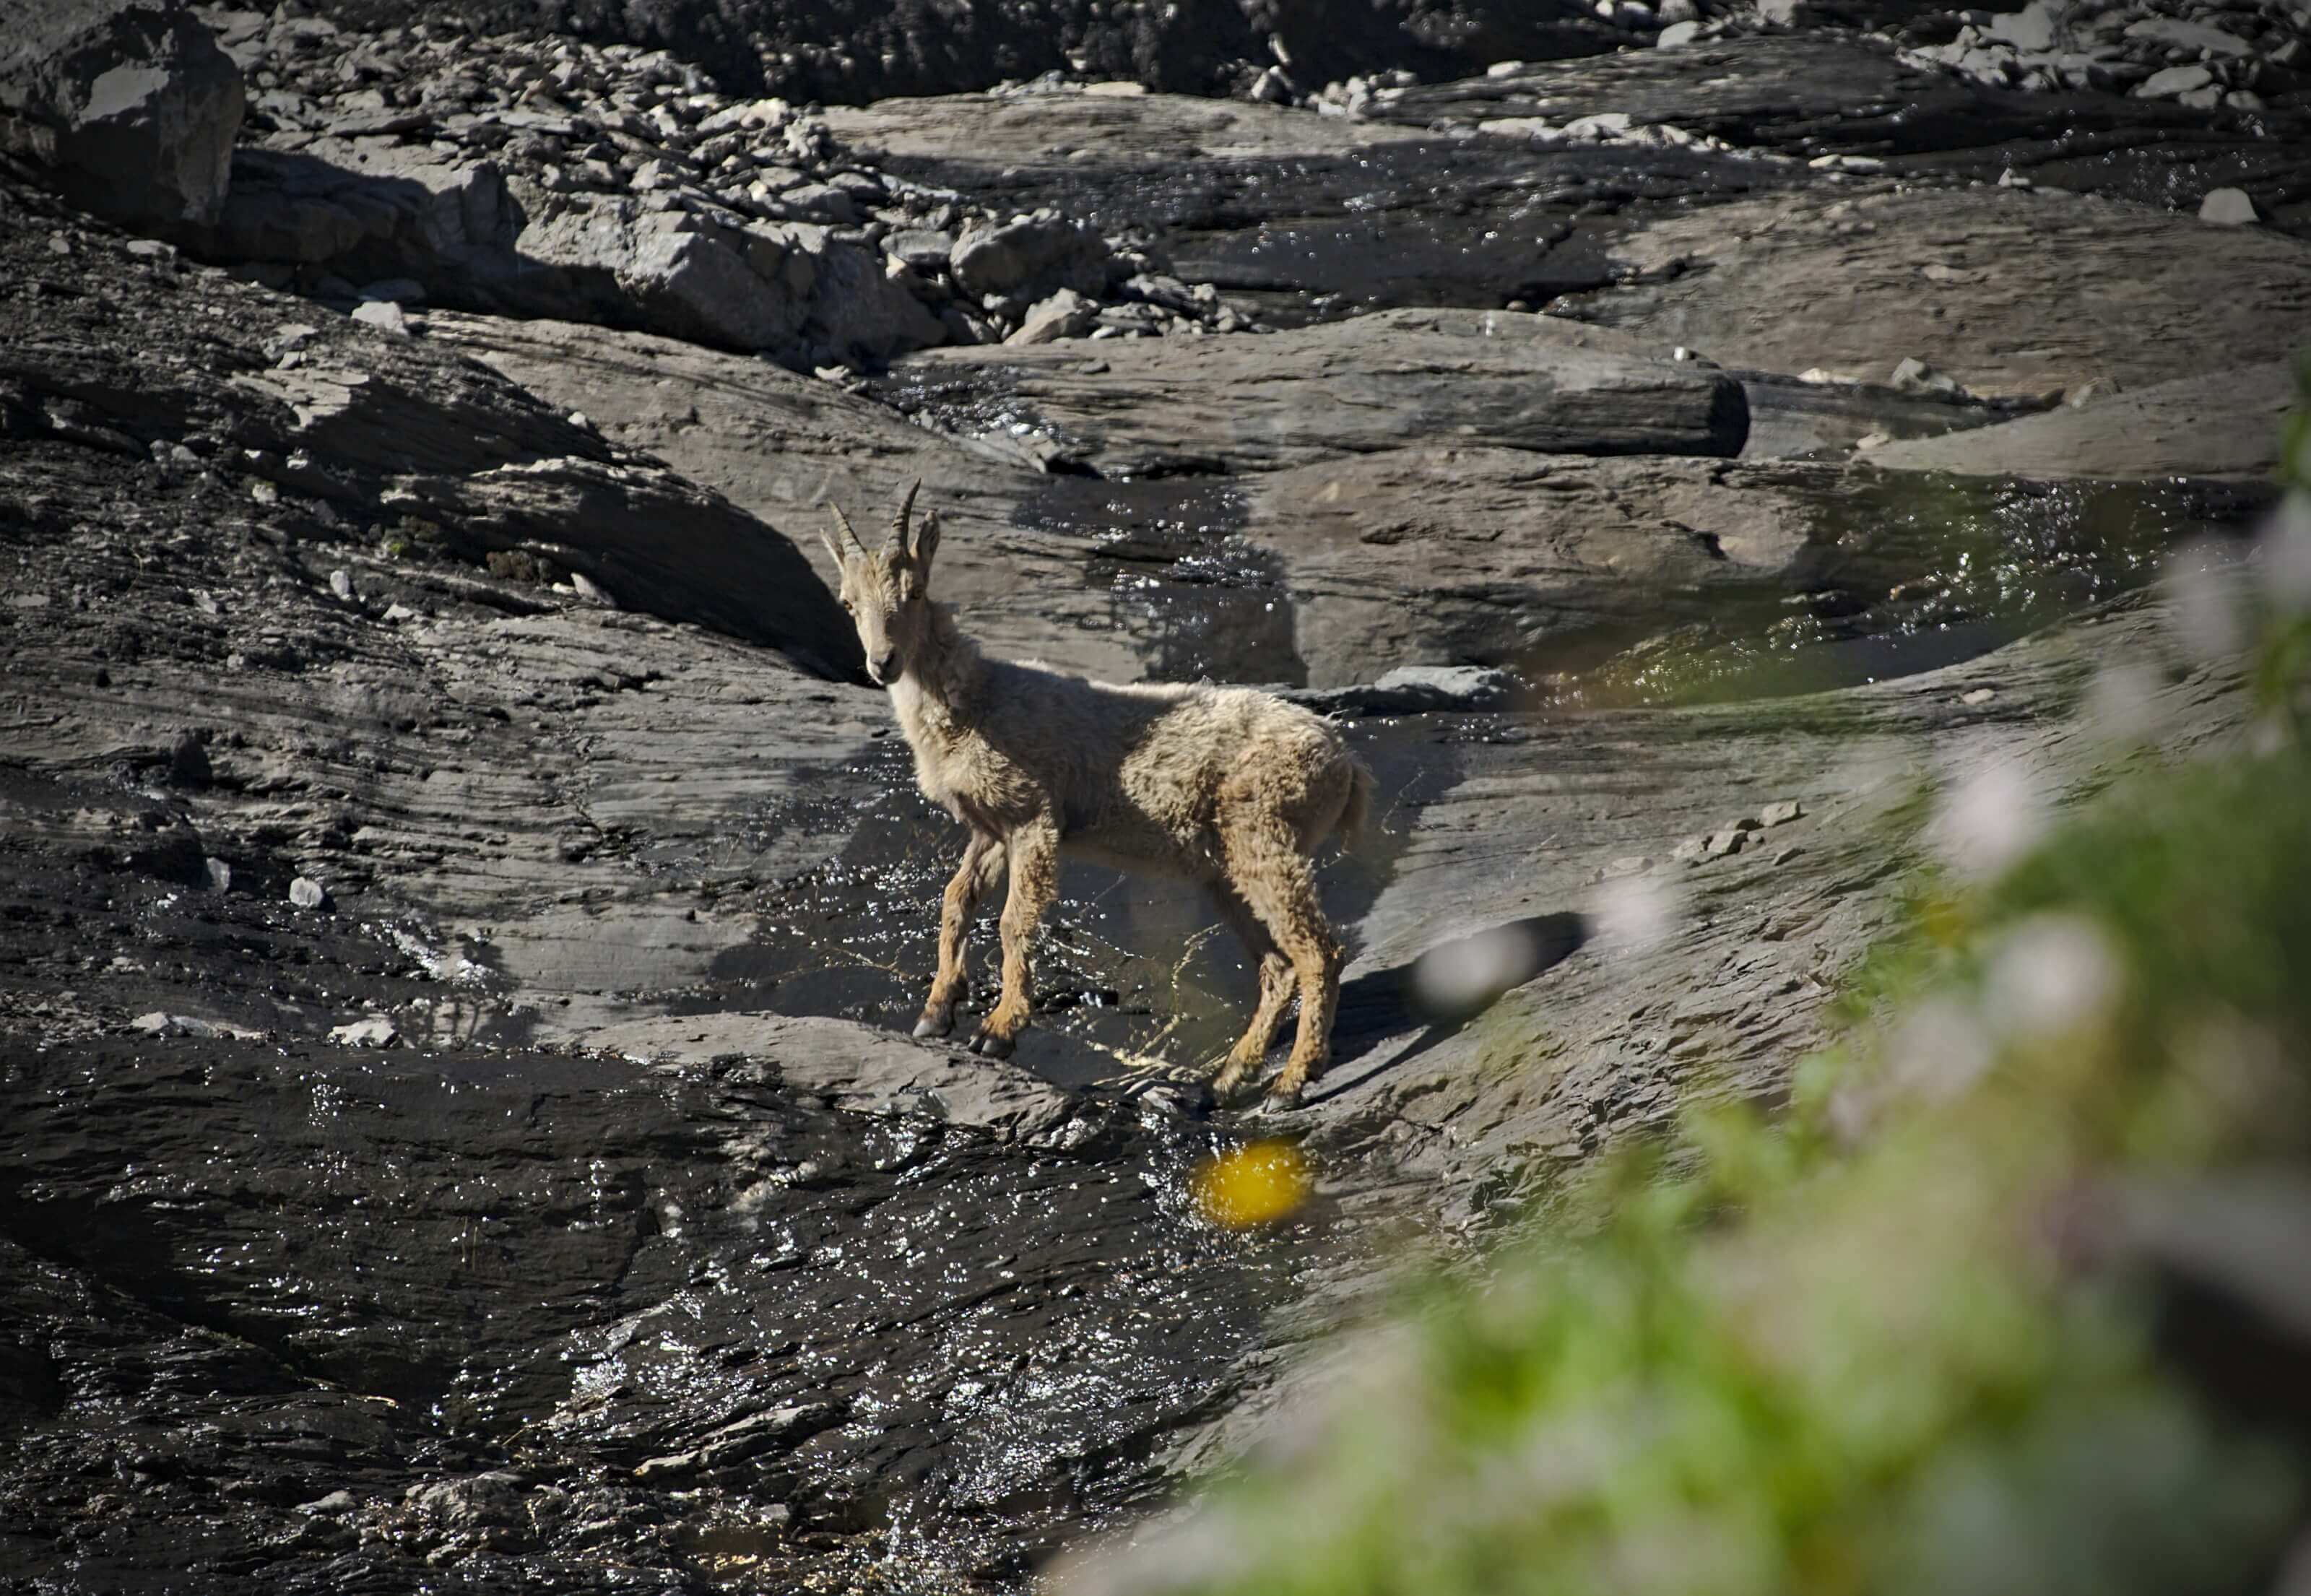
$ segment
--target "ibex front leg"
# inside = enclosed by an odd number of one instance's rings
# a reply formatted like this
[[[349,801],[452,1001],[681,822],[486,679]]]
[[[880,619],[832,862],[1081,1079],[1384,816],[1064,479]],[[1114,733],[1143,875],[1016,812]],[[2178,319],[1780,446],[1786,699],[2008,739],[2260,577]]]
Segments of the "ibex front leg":
[[[973,1051],[996,1058],[1008,1058],[1028,1022],[1032,988],[1031,945],[1039,923],[1057,895],[1059,871],[1057,825],[1045,815],[1016,828],[1003,841],[1008,861],[1009,894],[999,924],[1003,953],[1002,990],[999,1005],[984,1020],[971,1044]]]
[[[943,894],[937,970],[925,1007],[913,1033],[919,1039],[949,1035],[954,1026],[955,1004],[966,987],[964,948],[972,915],[981,896],[993,886],[1004,863],[1005,849],[999,837],[973,831],[958,868]]]

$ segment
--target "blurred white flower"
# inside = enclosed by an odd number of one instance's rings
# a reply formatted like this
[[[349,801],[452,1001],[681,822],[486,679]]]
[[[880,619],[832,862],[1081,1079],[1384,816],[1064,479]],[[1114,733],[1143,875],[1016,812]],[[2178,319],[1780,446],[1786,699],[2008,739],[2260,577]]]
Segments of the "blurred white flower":
[[[1598,890],[1592,922],[1599,942],[1609,950],[1641,951],[1663,942],[1674,929],[1679,909],[1679,894],[1663,878],[1650,876],[1635,876],[1606,881]]]
[[[2266,593],[2276,606],[2290,614],[2311,610],[2311,492],[2298,489],[2289,493],[2263,531],[2261,545],[2263,553],[2263,579]]]
[[[2200,540],[2179,550],[2167,559],[2160,581],[2168,603],[2168,626],[2177,643],[2191,658],[2202,662],[2226,658],[2245,649],[2249,637],[2233,571],[2237,562],[2231,551],[2210,540]]]
[[[1945,1101],[1962,1093],[1988,1070],[1996,1054],[1991,1033],[1973,1007],[1947,995],[1923,999],[1897,1020],[1888,1038],[1884,1072],[1864,1077],[1836,1090],[1828,1105],[1829,1126],[1841,1141],[1850,1145],[1862,1141],[1890,1104],[1905,1100]]]
[[[2024,1041],[2040,1041],[2071,1032],[2106,1014],[2120,990],[2122,972],[2119,959],[2105,934],[2090,921],[2075,914],[2043,914],[2024,921],[2008,933],[1990,954],[1984,1003],[1990,1021],[2003,1033]]]
[[[1961,876],[1982,878],[2000,873],[2027,851],[2045,831],[2047,804],[2035,774],[2012,757],[1996,757],[1948,784],[1929,839],[1944,862]]]
[[[2134,661],[2105,664],[2091,683],[2083,704],[2083,715],[2089,735],[2106,744],[2131,746],[2150,741],[2161,719],[2158,700],[2163,685],[2156,670]]]
[[[1424,1014],[1442,1018],[1466,1015],[1481,1009],[1508,990],[1530,978],[1538,967],[1538,939],[1524,925],[1510,923],[1438,946],[1419,956],[1409,973],[1415,1004]]]
[[[1925,999],[1901,1018],[1891,1038],[1892,1083],[1901,1092],[1939,1101],[1958,1095],[1986,1072],[1995,1056],[1992,1035],[1975,1008],[1949,996]]]

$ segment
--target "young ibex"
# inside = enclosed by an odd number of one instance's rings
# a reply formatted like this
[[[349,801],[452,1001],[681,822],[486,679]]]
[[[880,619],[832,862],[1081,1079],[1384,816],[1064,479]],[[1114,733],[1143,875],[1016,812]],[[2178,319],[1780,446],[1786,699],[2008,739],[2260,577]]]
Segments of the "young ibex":
[[[1224,1102],[1243,1095],[1260,1068],[1295,992],[1301,1001],[1297,1041],[1269,1095],[1287,1108],[1327,1061],[1343,954],[1318,904],[1312,853],[1328,836],[1355,834],[1367,810],[1374,779],[1323,718],[1255,690],[1203,685],[1114,685],[984,656],[928,592],[940,532],[935,510],[910,536],[916,484],[899,506],[885,548],[868,552],[839,507],[832,507],[841,536],[824,540],[841,571],[840,600],[855,620],[870,677],[888,688],[924,793],[970,828],[964,857],[944,895],[937,972],[915,1035],[947,1035],[964,985],[964,941],[976,900],[1007,869],[1008,898],[999,920],[1003,958],[1000,999],[972,1040],[973,1051],[1006,1058],[1029,1020],[1032,936],[1056,895],[1062,851],[1124,868],[1178,875],[1205,885],[1260,966],[1260,998],[1251,1021],[1213,1084]]]

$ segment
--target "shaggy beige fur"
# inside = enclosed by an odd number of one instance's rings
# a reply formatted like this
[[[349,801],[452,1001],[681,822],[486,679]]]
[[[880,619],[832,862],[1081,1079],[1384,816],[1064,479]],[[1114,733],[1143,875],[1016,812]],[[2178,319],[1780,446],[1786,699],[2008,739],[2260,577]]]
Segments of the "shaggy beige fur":
[[[1260,994],[1253,1016],[1213,1084],[1225,1100],[1248,1088],[1296,993],[1302,1008],[1296,1041],[1269,1096],[1289,1106],[1326,1063],[1343,954],[1317,903],[1312,855],[1322,841],[1362,827],[1373,778],[1323,718],[1255,690],[1200,685],[1114,685],[984,656],[928,593],[939,531],[935,510],[911,536],[911,488],[880,552],[868,552],[837,507],[840,538],[825,540],[841,570],[841,600],[854,617],[872,678],[888,688],[924,791],[971,830],[964,858],[944,896],[937,972],[915,1034],[948,1034],[964,984],[964,938],[976,900],[1007,872],[1008,897],[999,921],[1003,956],[1001,997],[972,1041],[973,1051],[1007,1057],[1029,1018],[1032,937],[1056,894],[1061,853],[1204,883],[1260,966]]]

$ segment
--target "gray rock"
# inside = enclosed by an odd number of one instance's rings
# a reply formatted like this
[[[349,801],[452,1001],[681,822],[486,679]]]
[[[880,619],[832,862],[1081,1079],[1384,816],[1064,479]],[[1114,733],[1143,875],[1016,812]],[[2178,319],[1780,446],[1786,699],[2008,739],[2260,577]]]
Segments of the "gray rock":
[[[2255,223],[2260,218],[2254,202],[2245,191],[2236,188],[2219,188],[2209,191],[2202,200],[2198,214],[2202,222],[2222,225],[2243,225]]]
[[[895,232],[885,242],[885,250],[909,266],[923,271],[946,269],[955,250],[955,240],[952,233],[936,230],[912,229]]]
[[[1779,801],[1767,805],[1760,811],[1758,818],[1763,827],[1769,828],[1787,824],[1803,816],[1805,812],[1801,801],[1792,799]]]
[[[392,334],[407,336],[410,330],[407,320],[399,304],[390,300],[376,300],[362,302],[351,314],[351,318]]]
[[[2023,52],[2044,52],[2053,48],[2057,34],[2056,13],[2049,0],[2032,0],[2018,13],[1993,14],[1984,29],[1985,37],[1998,40]]]
[[[2167,67],[2155,73],[2134,90],[2135,96],[2146,99],[2177,98],[2187,92],[2198,92],[2214,84],[2213,74],[2207,66],[2194,64]]]
[[[212,892],[222,894],[231,891],[232,877],[232,871],[229,862],[211,856],[203,861],[207,885]]]
[[[1034,345],[1079,336],[1097,323],[1100,308],[1095,301],[1066,287],[1033,306],[1019,328],[1004,341],[1013,346]]]
[[[395,1046],[400,1040],[398,1029],[391,1020],[382,1016],[373,1016],[332,1027],[328,1033],[328,1041],[344,1046],[385,1048]]]
[[[812,219],[824,220],[838,225],[850,226],[858,221],[858,201],[851,193],[842,188],[824,183],[806,183],[787,190],[780,196],[781,204]]]
[[[1697,862],[1708,856],[1709,836],[1697,834],[1683,838],[1674,847],[1670,856],[1673,860],[1691,863]]]
[[[1898,391],[1938,395],[1952,397],[1967,397],[1966,388],[1952,378],[1936,371],[1924,362],[1914,357],[1907,357],[1897,363],[1890,375],[1889,385]]]
[[[301,876],[292,880],[288,890],[288,899],[296,907],[306,910],[318,910],[327,905],[329,897],[326,888],[319,883],[311,878]]]
[[[2150,16],[2129,24],[2124,30],[2125,37],[2157,43],[2175,49],[2237,57],[2253,56],[2254,47],[2247,40],[2211,24],[2168,16]]]
[[[1018,295],[1039,300],[1064,286],[1092,296],[1102,292],[1106,283],[1109,246],[1091,223],[1044,215],[990,227],[974,222],[958,235],[950,259],[957,284],[973,296]]]
[[[1747,833],[1740,828],[1729,827],[1710,833],[1703,849],[1706,858],[1723,858],[1740,854],[1746,843]]]
[[[1700,36],[1701,25],[1697,21],[1687,20],[1671,23],[1662,29],[1655,39],[1656,48],[1665,49],[1684,48],[1696,42]]]
[[[179,788],[197,789],[208,787],[214,779],[212,764],[204,739],[190,730],[179,734],[171,746],[168,775],[170,784]]]
[[[74,204],[126,226],[164,231],[214,221],[222,206],[245,98],[240,70],[182,0],[13,0],[0,38],[0,148],[30,159]]]
[[[332,569],[328,576],[328,585],[333,595],[341,601],[351,602],[354,597],[354,589],[350,571],[343,567]]]

